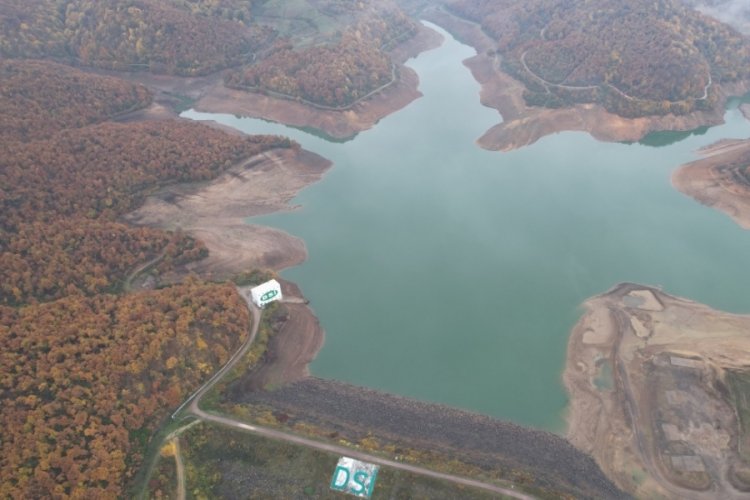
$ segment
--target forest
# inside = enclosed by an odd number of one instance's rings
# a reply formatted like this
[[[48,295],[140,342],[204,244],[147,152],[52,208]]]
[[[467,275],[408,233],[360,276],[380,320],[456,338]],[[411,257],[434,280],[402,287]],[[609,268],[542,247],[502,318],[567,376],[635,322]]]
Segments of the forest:
[[[483,30],[497,42],[497,53],[502,56],[503,68],[526,85],[526,99],[529,104],[555,107],[566,106],[579,102],[597,102],[613,112],[628,117],[668,113],[683,114],[699,109],[711,109],[718,99],[711,84],[733,82],[750,76],[750,42],[731,28],[684,6],[678,0],[637,0],[626,2],[603,0],[594,3],[583,0],[532,0],[520,3],[507,0],[451,0],[447,7],[458,15],[481,24]]]
[[[90,75],[70,67],[46,61],[20,60],[6,60],[0,60],[0,135],[3,141],[39,139],[48,137],[63,128],[76,128],[102,121],[123,113],[146,106],[151,102],[151,94],[145,87],[114,78]]]
[[[122,71],[138,71],[185,76],[199,76],[230,68],[234,69],[226,76],[226,84],[234,88],[275,93],[279,97],[298,99],[322,106],[346,108],[362,97],[392,81],[398,74],[386,51],[416,33],[417,25],[391,2],[320,0],[303,3],[300,7],[312,17],[326,17],[331,24],[325,34],[314,29],[313,41],[302,42],[293,33],[286,39],[279,38],[277,29],[255,21],[254,12],[258,4],[266,10],[267,18],[274,19],[274,7],[262,1],[224,0],[119,0],[113,3],[90,0],[29,0],[22,2],[0,0],[0,56],[7,58],[47,58],[70,64]]]
[[[188,76],[205,74],[252,60],[255,54],[275,37],[273,30],[252,23],[251,3],[237,0],[196,1],[184,0],[120,0],[116,2],[89,0],[26,0],[22,1],[0,0],[0,55],[12,58],[55,58],[68,62],[116,70],[146,70],[154,72]]]
[[[3,428],[0,463],[0,496],[4,498],[81,497],[92,498],[124,498],[152,432],[175,406],[224,363],[249,330],[249,309],[233,284],[211,284],[189,276],[180,284],[156,290],[125,293],[125,278],[141,264],[154,260],[155,273],[171,272],[206,255],[205,245],[185,234],[123,224],[120,217],[138,206],[147,194],[168,183],[211,180],[238,161],[273,148],[295,148],[299,145],[283,137],[234,135],[194,122],[172,120],[115,124],[107,119],[148,104],[152,96],[146,88],[114,78],[89,74],[49,61],[0,61],[0,109],[4,110],[0,140],[0,301],[0,424]]]
[[[191,281],[165,289],[126,295],[71,296],[52,302],[15,308],[0,306],[0,354],[2,358],[0,424],[3,429],[0,460],[0,495],[4,498],[46,498],[50,497],[105,498],[124,497],[124,486],[138,468],[148,437],[158,423],[207,377],[222,365],[247,334],[250,326],[249,312],[232,285],[206,284]]]
[[[284,138],[260,136],[244,138],[196,124],[177,120],[127,124],[105,123],[63,131],[48,139],[14,144],[0,160],[0,277],[0,303],[18,305],[31,300],[49,300],[73,293],[91,294],[117,291],[129,268],[160,253],[171,240],[166,234],[144,228],[133,228],[117,223],[118,217],[138,206],[148,191],[167,182],[208,180],[216,176],[237,161],[271,148],[293,146],[292,142]],[[205,255],[205,249],[184,234],[173,245],[168,261],[177,264]]]
[[[0,194],[0,228],[10,230],[30,217],[47,221],[72,216],[112,220],[137,206],[149,188],[170,181],[198,181],[211,179],[242,158],[252,156],[270,148],[295,146],[289,139],[271,136],[239,137],[195,122],[166,120],[160,121],[122,124],[110,122],[76,129],[65,130],[50,138],[14,145],[0,160],[2,190]]]
[[[346,108],[362,97],[392,81],[396,77],[395,68],[385,50],[394,43],[412,37],[417,31],[416,25],[399,10],[379,12],[347,28],[338,40],[334,40],[327,44],[296,49],[291,41],[279,41],[269,53],[258,63],[230,72],[225,79],[225,84],[229,87],[253,91],[272,92],[288,98],[298,98],[313,104],[337,108]]]

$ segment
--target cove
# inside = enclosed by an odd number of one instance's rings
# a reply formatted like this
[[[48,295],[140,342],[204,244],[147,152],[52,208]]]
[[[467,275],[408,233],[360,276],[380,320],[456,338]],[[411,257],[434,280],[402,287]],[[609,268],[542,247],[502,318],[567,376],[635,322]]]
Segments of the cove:
[[[328,175],[294,199],[300,209],[251,220],[284,230],[305,240],[310,260],[282,274],[300,285],[326,330],[326,342],[311,368],[313,374],[433,402],[438,402],[553,431],[563,431],[566,396],[560,381],[569,331],[580,315],[582,301],[625,281],[664,287],[665,291],[732,312],[750,312],[750,236],[726,216],[677,192],[670,184],[670,173],[678,166],[697,157],[695,150],[723,138],[747,138],[750,126],[735,107],[727,111],[725,124],[672,142],[668,135],[659,148],[640,144],[601,143],[581,132],[558,133],[520,150],[507,153],[483,151],[474,142],[501,117],[479,103],[479,86],[461,62],[476,52],[433,25],[445,38],[443,45],[408,62],[418,73],[423,97],[348,142],[335,143],[297,129],[253,119],[188,111],[182,115],[197,120],[210,119],[246,132],[287,135],[335,163]]]

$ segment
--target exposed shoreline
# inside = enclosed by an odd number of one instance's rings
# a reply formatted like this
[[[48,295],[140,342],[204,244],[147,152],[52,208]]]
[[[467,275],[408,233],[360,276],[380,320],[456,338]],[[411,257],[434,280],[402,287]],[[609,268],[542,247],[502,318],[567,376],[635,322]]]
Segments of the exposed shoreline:
[[[602,106],[594,104],[581,104],[567,108],[555,109],[527,106],[523,97],[524,85],[503,71],[494,55],[488,55],[488,51],[493,51],[495,44],[481,29],[478,25],[455,16],[440,8],[425,9],[421,14],[424,18],[443,27],[464,43],[476,48],[477,55],[463,62],[481,85],[480,102],[486,106],[498,110],[502,117],[502,122],[490,128],[476,141],[482,148],[495,151],[510,151],[533,143],[545,136],[564,131],[584,131],[601,141],[612,142],[635,142],[654,131],[688,131],[703,126],[713,126],[723,123],[724,105],[727,99],[732,96],[743,95],[750,90],[750,81],[721,86],[715,85],[721,97],[715,110],[708,112],[699,111],[680,116],[671,115],[642,117],[630,119],[606,111]]]
[[[737,446],[742,432],[729,398],[726,379],[730,370],[746,370],[750,362],[750,339],[746,334],[750,326],[750,317],[717,311],[697,302],[669,295],[655,288],[625,283],[586,301],[583,314],[570,334],[563,380],[570,396],[568,439],[581,450],[592,455],[607,476],[625,491],[639,498],[668,497],[698,499],[727,498],[746,498],[748,485],[742,485],[743,466]]]
[[[276,150],[243,162],[215,180],[203,185],[172,186],[149,198],[145,204],[126,218],[129,222],[170,229],[180,228],[205,242],[210,252],[209,258],[192,265],[190,270],[218,280],[251,268],[281,269],[302,263],[307,256],[304,241],[277,230],[243,223],[246,217],[291,209],[288,203],[298,191],[321,178],[331,163],[313,153]],[[499,110],[505,121],[487,131],[477,142],[483,149],[510,150],[530,144],[547,135],[566,130],[582,130],[604,141],[635,141],[655,130],[689,130],[702,125],[723,123],[723,113],[695,113],[682,117],[667,116],[629,120],[609,113],[594,104],[559,110],[527,107],[522,99],[523,85],[497,69],[485,50],[490,46],[479,29],[443,12],[434,11],[424,17],[450,30],[454,35],[477,48],[478,55],[463,62],[482,86],[481,103]],[[333,137],[345,138],[372,127],[377,121],[420,97],[417,74],[402,66],[399,83],[346,111],[322,111],[299,103],[225,88],[218,77],[174,80],[145,76],[136,80],[160,88],[163,97],[172,94],[187,95],[196,100],[195,108],[201,111],[240,114],[276,121],[291,125],[318,128]],[[308,366],[323,345],[324,334],[314,314],[295,285],[284,282],[285,294],[300,300],[285,305],[289,314],[281,331],[269,341],[269,358],[247,379],[248,400],[300,414],[309,409],[303,393],[310,388],[323,391],[326,404],[340,400],[356,409],[370,389],[351,387],[310,377]],[[581,393],[569,388],[571,398],[569,440],[586,453],[594,456],[599,466],[619,487],[634,489],[621,478],[620,457],[607,457],[615,449],[597,433],[605,428],[627,437],[627,429],[607,420],[614,404],[603,399],[574,401]],[[416,416],[423,422],[434,422],[429,416],[432,412],[450,413],[456,426],[471,430],[473,419],[487,419],[485,432],[507,434],[538,453],[536,431],[509,427],[502,431],[495,429],[509,424],[443,407],[426,405]],[[433,46],[435,32],[424,27],[420,38],[397,48],[403,60]],[[158,98],[153,106],[123,119],[149,119],[177,116]],[[408,412],[421,403],[381,393],[378,400],[392,405],[393,413]],[[341,432],[357,433],[363,416],[353,413],[333,422]],[[585,333],[572,331],[564,377],[568,386],[570,366],[578,366],[570,346]],[[393,437],[393,430],[386,429],[388,422],[373,423],[374,433]],[[585,467],[597,485],[607,489],[606,483],[599,483],[597,467]],[[317,408],[319,421],[334,418],[330,409]],[[646,482],[646,491],[660,491],[658,482]],[[411,443],[425,446],[429,439],[412,437]],[[739,85],[731,93],[744,93],[749,87]],[[455,444],[445,448],[450,453],[461,452]],[[558,458],[578,456],[565,451]],[[280,391],[262,391],[268,387],[281,387]],[[495,463],[510,464],[507,456]],[[446,446],[438,438],[431,445]],[[562,438],[555,446],[568,445]],[[750,222],[750,202],[746,218]]]
[[[331,165],[329,161],[310,151],[290,149],[276,149],[246,159],[212,181],[198,184],[181,184],[167,187],[148,197],[141,207],[127,215],[125,219],[128,223],[170,230],[180,229],[203,241],[209,250],[209,257],[186,266],[189,270],[214,279],[225,279],[235,274],[254,268],[265,268],[277,271],[302,263],[307,255],[305,245],[300,239],[276,229],[245,223],[245,218],[293,209],[288,203],[302,189],[319,180]]]
[[[276,150],[244,160],[216,179],[206,183],[169,186],[148,197],[142,206],[124,218],[130,223],[171,230],[180,229],[203,241],[210,253],[207,258],[188,265],[186,270],[211,279],[225,279],[236,273],[255,268],[271,269],[277,271],[300,264],[308,257],[303,240],[276,229],[245,223],[244,218],[294,209],[287,203],[301,190],[320,179],[332,163],[310,151]],[[174,109],[181,96],[194,100],[194,109],[207,112],[239,114],[276,121],[291,125],[316,128],[333,137],[346,138],[371,127],[381,119],[420,97],[417,74],[402,64],[410,58],[441,44],[443,38],[436,32],[421,25],[418,34],[389,51],[393,61],[400,66],[400,79],[390,87],[345,111],[325,111],[295,102],[226,88],[219,73],[205,77],[186,78],[138,73],[116,75],[147,86],[155,93],[154,102],[148,107],[120,117],[119,122],[180,118]],[[293,300],[285,305],[289,315],[281,333],[270,340],[270,350],[277,362],[256,377],[261,385],[281,385],[310,376],[308,367],[323,344],[324,334],[318,320],[295,284],[283,281],[284,293]],[[236,134],[243,133],[208,120],[202,123]]]
[[[750,140],[725,140],[702,149],[703,158],[680,167],[672,173],[672,182],[675,188],[703,204],[717,209],[725,213],[744,229],[750,229],[750,179],[740,171],[750,165]]]
[[[209,86],[195,104],[196,111],[216,113],[230,113],[277,122],[292,126],[318,129],[334,139],[346,139],[372,127],[381,119],[404,107],[422,95],[417,89],[419,81],[415,72],[402,64],[407,60],[426,50],[439,46],[443,38],[434,31],[420,25],[418,33],[411,39],[400,44],[389,52],[398,69],[399,77],[392,85],[372,96],[353,105],[348,109],[339,111],[318,109],[295,101],[267,96],[262,94],[226,88],[220,80]]]

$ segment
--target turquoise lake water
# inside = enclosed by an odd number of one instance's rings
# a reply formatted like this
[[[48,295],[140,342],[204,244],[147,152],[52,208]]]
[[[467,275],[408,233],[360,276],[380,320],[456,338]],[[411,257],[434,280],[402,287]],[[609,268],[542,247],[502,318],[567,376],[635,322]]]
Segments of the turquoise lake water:
[[[697,158],[696,150],[723,138],[748,138],[750,126],[733,104],[728,107],[726,124],[689,134],[658,133],[643,141],[650,145],[599,142],[584,133],[567,132],[549,136],[521,150],[505,153],[483,151],[474,141],[502,117],[479,103],[479,87],[461,61],[476,53],[440,29],[446,43],[408,62],[418,72],[423,97],[347,142],[331,142],[307,132],[255,119],[190,111],[182,115],[198,120],[211,119],[249,133],[284,134],[335,163],[322,181],[304,190],[294,201],[301,209],[251,220],[282,229],[306,241],[310,260],[282,275],[300,285],[326,330],[326,343],[311,367],[313,374],[458,407],[549,430],[563,431],[566,397],[561,381],[568,333],[581,314],[580,303],[624,281],[660,286],[666,291],[733,312],[750,312],[750,236],[726,216],[676,191],[670,184],[670,173],[681,164]]]

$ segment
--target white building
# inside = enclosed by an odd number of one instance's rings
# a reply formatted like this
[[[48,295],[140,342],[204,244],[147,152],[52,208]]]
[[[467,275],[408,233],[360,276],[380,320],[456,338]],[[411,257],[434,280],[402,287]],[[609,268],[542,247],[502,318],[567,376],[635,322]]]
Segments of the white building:
[[[258,307],[263,308],[267,304],[274,301],[280,300],[283,298],[281,289],[281,285],[277,281],[273,279],[255,287],[250,290],[252,300]]]

